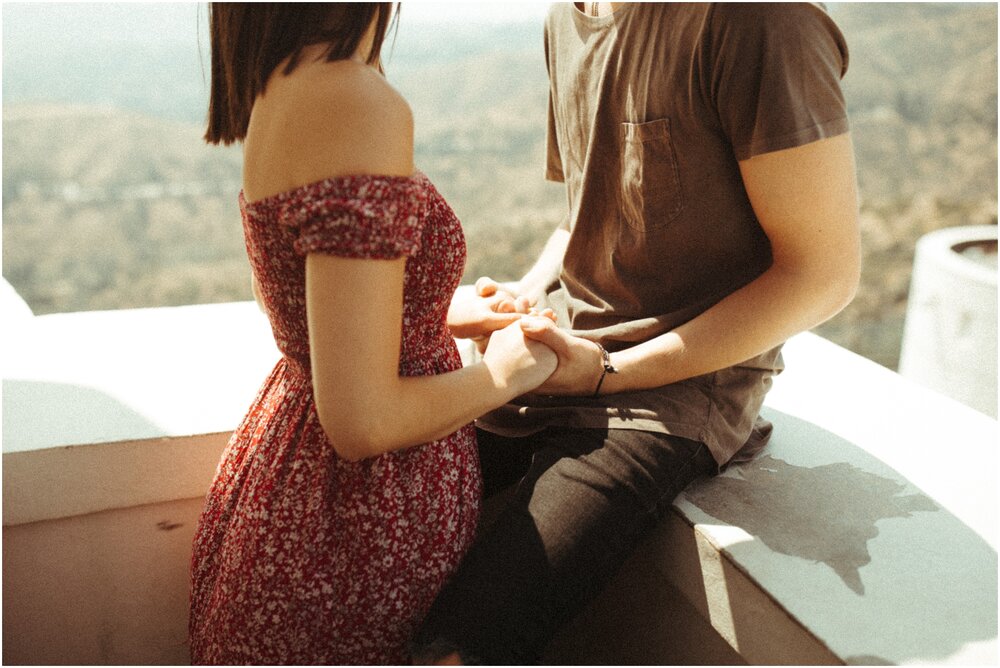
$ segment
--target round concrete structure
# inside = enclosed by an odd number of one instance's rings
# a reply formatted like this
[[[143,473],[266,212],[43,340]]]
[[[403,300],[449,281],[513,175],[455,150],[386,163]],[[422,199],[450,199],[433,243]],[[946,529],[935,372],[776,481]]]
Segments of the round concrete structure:
[[[899,366],[900,373],[993,417],[997,415],[997,226],[989,225],[947,228],[927,234],[917,244]]]

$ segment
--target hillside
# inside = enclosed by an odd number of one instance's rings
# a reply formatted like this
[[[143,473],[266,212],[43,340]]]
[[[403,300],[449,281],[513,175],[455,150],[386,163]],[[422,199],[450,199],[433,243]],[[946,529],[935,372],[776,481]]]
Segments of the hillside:
[[[3,110],[3,274],[37,313],[227,301],[252,298],[239,219],[233,200],[239,187],[240,157],[238,150],[211,150],[199,140],[199,127],[115,111],[75,108],[29,107]]]
[[[221,301],[251,298],[236,201],[240,172],[239,149],[210,148],[201,143],[203,107],[184,101],[204,99],[204,84],[197,73],[185,78],[169,67],[158,97],[155,77],[137,82],[125,97],[114,97],[115,86],[97,81],[93,99],[77,81],[70,105],[48,69],[34,69],[28,56],[9,57],[5,44],[3,132],[3,274],[38,313]],[[854,304],[818,332],[890,367],[896,365],[914,244],[921,234],[943,226],[997,223],[997,9],[995,5],[911,4],[833,4],[832,10],[852,49],[850,70],[844,84],[850,108],[861,192],[865,260],[863,286]],[[408,30],[404,18],[388,67],[389,77],[410,101],[415,113],[417,162],[450,201],[465,225],[470,251],[466,281],[482,274],[513,279],[526,269],[566,207],[562,187],[542,180],[546,86],[539,25],[473,26]],[[77,53],[77,65],[97,77],[113,65],[96,49]],[[150,52],[168,62],[197,62],[187,45],[178,42],[176,59],[163,44]],[[129,46],[118,44],[113,52],[118,59]]]

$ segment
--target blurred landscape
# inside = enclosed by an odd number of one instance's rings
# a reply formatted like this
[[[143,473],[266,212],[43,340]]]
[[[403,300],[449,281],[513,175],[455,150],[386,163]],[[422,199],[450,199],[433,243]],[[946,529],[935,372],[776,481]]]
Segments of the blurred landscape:
[[[3,5],[3,274],[36,313],[130,308],[252,299],[236,200],[240,179],[240,149],[207,147],[201,140],[207,96],[208,47],[197,36],[206,26],[203,5]],[[886,366],[896,367],[915,241],[933,228],[997,222],[997,6],[992,4],[897,4],[833,4],[829,8],[848,39],[852,57],[845,83],[858,164],[864,255],[863,284],[854,304],[815,331]],[[409,24],[404,4],[402,23],[388,54],[387,75],[409,100],[415,113],[417,162],[451,203],[465,225],[469,249],[466,282],[484,274],[500,279],[517,278],[531,263],[566,208],[562,186],[543,181],[547,82],[541,44],[541,22]],[[117,14],[118,27],[101,32],[80,27],[87,11]]]

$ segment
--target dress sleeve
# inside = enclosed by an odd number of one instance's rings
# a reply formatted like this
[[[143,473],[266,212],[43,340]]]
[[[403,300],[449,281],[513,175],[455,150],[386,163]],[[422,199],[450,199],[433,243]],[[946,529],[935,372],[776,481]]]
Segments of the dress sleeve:
[[[377,177],[360,176],[324,181],[308,186],[297,196],[285,203],[279,214],[279,221],[293,229],[295,236],[293,247],[298,254],[323,253],[352,258],[371,259],[391,259],[414,255],[420,250],[422,230],[426,217],[426,189],[413,179],[401,177]]]
[[[848,49],[842,33],[824,9],[812,3],[720,3],[715,5],[710,23],[711,91],[722,128],[732,144],[736,158],[743,160],[759,154],[798,146],[848,131],[846,106],[840,83],[848,67]]]

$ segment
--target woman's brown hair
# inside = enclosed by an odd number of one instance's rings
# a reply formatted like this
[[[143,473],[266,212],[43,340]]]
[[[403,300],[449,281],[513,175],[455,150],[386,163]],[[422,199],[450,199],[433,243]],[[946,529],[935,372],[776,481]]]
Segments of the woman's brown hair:
[[[394,3],[240,3],[212,2],[209,11],[209,25],[211,45],[211,83],[207,130],[204,139],[210,143],[227,145],[245,138],[252,107],[257,96],[263,92],[269,77],[277,66],[291,56],[282,73],[288,75],[299,64],[303,48],[311,44],[325,43],[329,45],[324,57],[328,61],[346,59],[354,53],[373,20],[375,24],[374,41],[366,62],[381,68],[379,54],[392,17]]]

